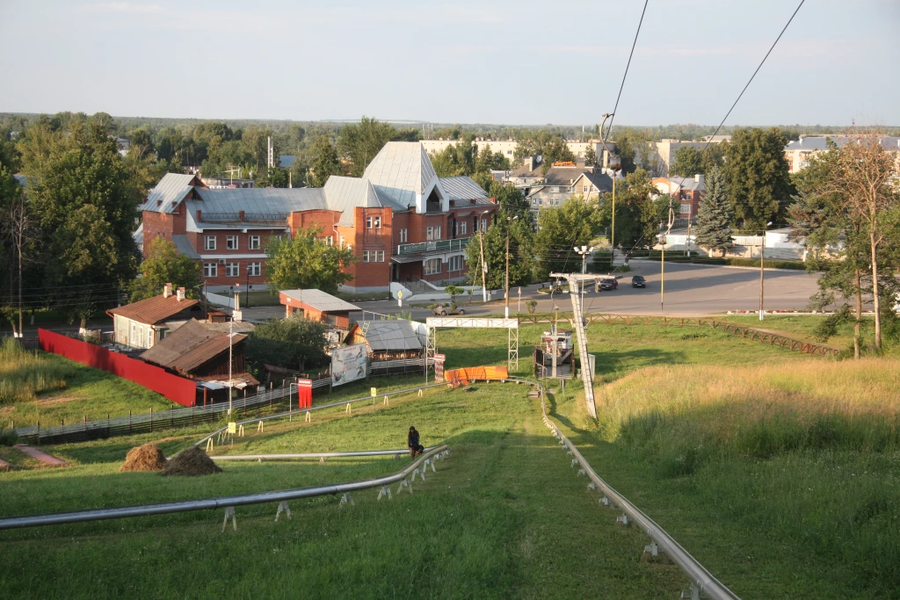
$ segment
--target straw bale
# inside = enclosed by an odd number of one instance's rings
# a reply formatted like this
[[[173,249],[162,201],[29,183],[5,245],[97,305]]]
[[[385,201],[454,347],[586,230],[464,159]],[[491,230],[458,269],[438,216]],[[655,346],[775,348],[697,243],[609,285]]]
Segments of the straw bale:
[[[166,467],[167,461],[163,453],[155,443],[148,443],[141,446],[133,448],[127,453],[125,463],[120,467],[120,471],[160,471]]]
[[[194,446],[180,453],[167,462],[165,469],[159,474],[163,476],[197,476],[215,474],[223,471],[201,448]]]

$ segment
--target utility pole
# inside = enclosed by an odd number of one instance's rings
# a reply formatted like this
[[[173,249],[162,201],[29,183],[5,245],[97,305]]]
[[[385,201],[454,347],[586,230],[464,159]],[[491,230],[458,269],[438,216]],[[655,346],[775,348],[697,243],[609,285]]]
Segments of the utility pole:
[[[615,173],[613,173],[612,180],[612,194],[610,244],[612,251],[613,262],[614,264],[615,246],[615,208],[616,180]],[[609,150],[604,138],[603,132],[603,128],[607,119],[615,115],[613,113],[605,113],[599,129],[600,139],[609,158],[610,154]]]
[[[772,222],[768,222],[765,226],[761,235],[760,252],[760,287],[759,310],[759,320],[764,321],[764,255],[766,235],[766,228],[772,225]]]
[[[483,233],[480,229],[479,232],[480,256],[481,263],[483,295],[483,302],[486,303],[487,299],[486,278],[487,266],[484,259],[483,237]]]
[[[510,232],[512,221],[516,220],[518,216],[507,217],[506,248],[505,291],[505,318],[509,318],[509,252]]]

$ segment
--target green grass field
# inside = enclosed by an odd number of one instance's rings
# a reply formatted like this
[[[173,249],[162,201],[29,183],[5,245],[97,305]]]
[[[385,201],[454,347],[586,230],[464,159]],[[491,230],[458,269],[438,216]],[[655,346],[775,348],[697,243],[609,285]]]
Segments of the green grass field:
[[[33,426],[40,422],[43,427],[80,421],[84,418],[89,420],[126,415],[131,411],[136,414],[169,409],[174,404],[161,395],[105,371],[85,366],[55,354],[21,350],[15,340],[7,337],[0,349],[0,428]]]
[[[8,597],[269,597],[274,596],[395,598],[675,598],[687,583],[675,566],[639,562],[646,538],[637,530],[616,525],[616,510],[603,506],[540,421],[540,402],[527,398],[527,385],[477,384],[473,391],[436,389],[381,401],[381,391],[419,379],[378,381],[379,397],[373,404],[358,404],[348,416],[341,407],[313,413],[313,422],[274,420],[212,453],[263,453],[402,448],[409,424],[421,430],[424,444],[449,443],[453,453],[409,493],[376,502],[376,490],[354,494],[355,506],[340,508],[335,497],[292,502],[293,520],[274,523],[275,505],[238,508],[238,531],[220,532],[222,512],[192,513],[0,532],[5,568],[0,571],[0,587]],[[598,355],[598,421],[588,420],[577,381],[549,396],[551,414],[600,475],[656,521],[739,596],[746,598],[897,598],[900,512],[900,402],[895,392],[900,363],[892,358],[849,361],[810,357],[710,329],[597,325],[590,327],[590,351]],[[72,464],[55,470],[20,460],[12,473],[0,473],[0,516],[239,494],[353,480],[394,472],[409,459],[392,459],[223,463],[224,474],[184,479],[117,471],[130,447],[155,439],[170,456],[208,431],[201,428],[46,448]],[[506,362],[506,332],[440,330],[436,339],[449,367]],[[520,373],[528,374],[529,348],[544,327],[534,326],[520,330]],[[367,383],[316,397],[316,404],[364,393]],[[771,320],[768,329],[788,332],[795,324]],[[18,451],[0,447],[0,458]]]

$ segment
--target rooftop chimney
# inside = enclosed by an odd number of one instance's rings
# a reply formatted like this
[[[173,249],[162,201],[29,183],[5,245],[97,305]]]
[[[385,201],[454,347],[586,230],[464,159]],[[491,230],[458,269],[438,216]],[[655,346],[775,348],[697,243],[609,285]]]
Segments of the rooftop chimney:
[[[167,298],[173,295],[173,287],[172,283],[166,283],[164,286],[163,294],[164,298]]]
[[[695,174],[694,179],[695,183],[699,183],[701,179],[701,175],[699,174]]]
[[[183,287],[178,287],[177,290],[177,301],[180,302],[184,300],[185,300],[185,288]]]

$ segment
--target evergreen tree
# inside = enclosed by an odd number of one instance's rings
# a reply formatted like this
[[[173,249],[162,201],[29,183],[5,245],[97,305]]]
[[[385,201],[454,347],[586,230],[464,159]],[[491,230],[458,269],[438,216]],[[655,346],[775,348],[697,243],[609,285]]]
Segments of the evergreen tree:
[[[736,219],[742,227],[755,234],[762,230],[767,222],[784,222],[787,207],[795,191],[790,178],[788,164],[784,154],[787,138],[776,128],[765,130],[757,128],[737,129],[726,148],[726,158],[723,170]]]
[[[714,168],[706,174],[706,192],[698,211],[696,226],[693,230],[697,245],[706,248],[711,252],[715,250],[720,250],[723,257],[727,249],[733,246],[732,230],[730,226],[733,216],[724,175],[719,168]]]

